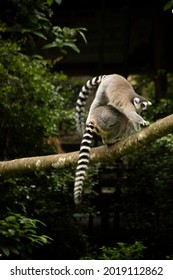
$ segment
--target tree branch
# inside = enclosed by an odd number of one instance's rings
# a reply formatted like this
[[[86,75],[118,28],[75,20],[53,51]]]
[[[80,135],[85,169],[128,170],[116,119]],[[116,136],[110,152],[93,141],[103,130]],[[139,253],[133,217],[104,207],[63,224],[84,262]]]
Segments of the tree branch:
[[[91,150],[91,158],[90,163],[94,164],[100,162],[114,162],[118,158],[131,152],[151,142],[168,134],[173,132],[173,114],[154,123],[149,126],[123,140],[122,140],[115,144],[108,147],[104,146],[93,148]],[[0,179],[22,173],[29,172],[45,170],[52,168],[65,168],[76,164],[78,157],[78,152],[71,152],[71,153],[43,156],[34,157],[17,159],[8,161],[0,162]]]

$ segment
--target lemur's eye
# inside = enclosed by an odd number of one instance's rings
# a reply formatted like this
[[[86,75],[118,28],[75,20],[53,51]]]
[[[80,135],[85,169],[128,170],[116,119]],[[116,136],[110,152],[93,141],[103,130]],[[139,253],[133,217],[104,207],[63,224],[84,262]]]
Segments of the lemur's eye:
[[[145,104],[143,103],[141,103],[141,107],[144,108],[145,108]]]

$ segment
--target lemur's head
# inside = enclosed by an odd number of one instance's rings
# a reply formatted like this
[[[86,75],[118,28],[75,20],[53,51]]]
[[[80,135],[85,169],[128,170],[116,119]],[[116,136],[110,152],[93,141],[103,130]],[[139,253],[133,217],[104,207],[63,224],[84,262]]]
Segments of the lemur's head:
[[[143,110],[143,112],[147,111],[148,106],[149,106],[153,104],[149,101],[148,101],[142,97],[143,98],[137,97],[136,97],[133,99],[133,103],[136,109],[136,110],[137,113],[141,113]]]

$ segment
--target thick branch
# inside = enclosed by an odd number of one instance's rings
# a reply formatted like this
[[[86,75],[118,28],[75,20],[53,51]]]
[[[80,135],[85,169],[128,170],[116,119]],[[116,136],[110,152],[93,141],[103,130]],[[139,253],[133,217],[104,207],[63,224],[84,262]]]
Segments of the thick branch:
[[[99,147],[91,149],[91,163],[104,162],[102,161],[111,163],[116,159],[141,147],[151,142],[168,134],[173,132],[173,114],[167,117],[158,121],[146,128],[113,145],[108,147],[104,146]],[[72,152],[72,153],[35,157],[17,159],[8,161],[0,162],[0,178],[6,178],[4,177],[15,175],[13,174],[28,172],[42,170],[46,170],[52,168],[65,168],[73,165],[77,162],[78,156],[78,152]]]

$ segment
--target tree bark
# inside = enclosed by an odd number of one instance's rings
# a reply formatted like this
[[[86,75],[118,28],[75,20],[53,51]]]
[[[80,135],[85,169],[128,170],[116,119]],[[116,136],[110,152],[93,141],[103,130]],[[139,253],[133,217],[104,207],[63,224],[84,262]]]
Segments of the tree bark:
[[[115,161],[115,159],[119,158],[151,142],[168,134],[173,132],[173,114],[154,123],[138,132],[115,144],[110,146],[102,146],[91,149],[91,156],[90,163],[93,164],[100,162],[106,162],[110,163]],[[21,174],[27,172],[46,170],[52,168],[58,169],[59,168],[65,168],[76,164],[78,157],[78,152],[70,152],[72,153],[61,154],[55,155],[41,156],[27,158],[23,158],[0,162],[0,179],[3,179],[7,177],[12,176],[16,174]]]

